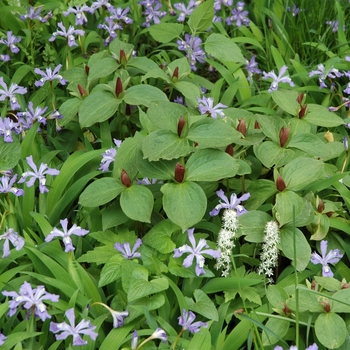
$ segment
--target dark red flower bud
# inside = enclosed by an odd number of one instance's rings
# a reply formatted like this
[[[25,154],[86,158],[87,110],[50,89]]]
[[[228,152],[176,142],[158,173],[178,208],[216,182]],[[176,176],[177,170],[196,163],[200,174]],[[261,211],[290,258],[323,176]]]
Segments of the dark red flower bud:
[[[324,211],[325,207],[324,203],[322,199],[319,199],[319,203],[317,209],[318,212],[321,213]]]
[[[282,127],[279,134],[280,142],[280,146],[283,147],[284,147],[288,139],[288,138],[290,131],[290,127],[284,128],[286,127]]]
[[[247,129],[246,124],[244,118],[240,119],[237,128],[237,130],[244,136],[246,135]]]
[[[82,97],[87,96],[87,93],[83,86],[80,84],[78,84],[78,89],[80,93],[80,94]]]
[[[116,91],[115,91],[116,93],[117,99],[122,92],[123,92],[122,81],[120,77],[117,78],[116,87]]]
[[[311,286],[311,290],[316,290],[317,283],[315,282],[317,281],[312,281]]]
[[[232,144],[231,144],[227,146],[225,152],[228,153],[232,158],[234,154],[234,149]]]
[[[198,143],[196,142],[194,142],[194,147],[197,147],[198,145]]]
[[[88,65],[85,65],[84,69],[85,68],[86,75],[90,75],[89,74],[90,69]]]
[[[328,313],[331,311],[331,307],[329,301],[324,301],[326,302],[321,302],[321,306],[322,305],[325,312]]]
[[[178,136],[181,137],[181,134],[185,124],[185,120],[183,116],[181,116],[178,123]]]
[[[127,59],[124,49],[120,49],[120,63],[125,66],[127,63]]]
[[[281,174],[279,174],[276,181],[276,186],[277,190],[281,192],[285,190],[286,189],[286,185],[284,180],[283,179],[280,175]]]
[[[331,217],[333,213],[334,212],[328,212],[326,213],[327,217]]]
[[[291,312],[291,311],[285,303],[283,303],[283,306],[282,311],[283,311],[285,315],[289,315]]]
[[[128,175],[124,169],[123,168],[121,175],[121,181],[124,186],[129,187],[130,187],[131,183],[131,181]]]
[[[178,162],[175,167],[175,181],[179,183],[182,183],[184,179],[185,171],[185,170],[184,166],[179,163],[181,162]]]
[[[179,71],[179,67],[177,66],[174,71],[172,76],[172,80],[175,81],[179,80],[178,79]]]
[[[299,93],[297,99],[296,100],[300,106],[302,103],[304,98],[304,94]]]
[[[305,116],[308,105],[307,104],[303,106],[302,106],[299,112],[299,119],[301,119]]]
[[[260,129],[260,126],[257,120],[256,122],[255,120],[254,129]]]
[[[341,289],[348,289],[349,288],[349,284],[347,283],[342,283],[342,285]]]

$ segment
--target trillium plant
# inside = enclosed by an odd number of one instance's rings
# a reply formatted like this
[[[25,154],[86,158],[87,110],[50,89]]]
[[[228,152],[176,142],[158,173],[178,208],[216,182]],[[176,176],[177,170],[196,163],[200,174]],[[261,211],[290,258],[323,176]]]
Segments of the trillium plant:
[[[347,349],[349,341],[350,287],[350,167],[349,162],[350,102],[350,28],[348,24],[349,0],[292,1],[184,0],[85,0],[53,1],[2,0],[0,4],[0,349],[21,349],[220,350]]]

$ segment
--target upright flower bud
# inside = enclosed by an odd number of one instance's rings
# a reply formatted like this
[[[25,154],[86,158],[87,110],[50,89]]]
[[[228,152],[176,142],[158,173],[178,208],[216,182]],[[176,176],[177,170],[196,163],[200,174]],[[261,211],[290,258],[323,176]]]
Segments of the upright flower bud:
[[[286,185],[284,180],[283,179],[280,175],[281,174],[279,174],[276,181],[276,187],[278,191],[282,192],[286,189]]]
[[[124,49],[120,49],[120,63],[124,66],[126,66],[127,62],[127,59]]]
[[[181,137],[181,134],[185,124],[185,120],[183,116],[181,116],[178,123],[178,128],[177,133],[178,131],[178,136]]]
[[[87,93],[83,86],[80,84],[78,84],[78,89],[80,93],[81,97],[83,97],[87,96]]]
[[[345,151],[347,152],[349,151],[348,138],[345,136],[344,135],[343,143]]]
[[[86,75],[90,75],[89,74],[90,69],[88,65],[86,65],[84,66]]]
[[[131,115],[131,106],[128,104],[126,104],[125,113],[128,117],[129,116]]]
[[[301,107],[304,98],[304,94],[299,93],[297,99],[296,100]]]
[[[123,168],[121,175],[121,181],[124,186],[129,187],[130,187],[131,183],[131,181],[128,175],[124,169]]]
[[[241,120],[240,118],[237,128],[237,130],[244,136],[246,135],[247,129],[246,124],[244,118],[242,118]]]
[[[334,138],[333,134],[329,131],[327,131],[324,136],[325,139],[329,142],[334,142]]]
[[[255,120],[254,129],[260,129],[260,126],[257,120],[256,122]]]
[[[322,199],[319,199],[319,202],[317,207],[317,211],[320,213],[322,213],[324,211],[325,207],[324,203]]]
[[[301,119],[305,116],[308,105],[306,104],[303,106],[302,106],[299,112],[299,119]]]
[[[172,81],[174,82],[178,81],[179,69],[179,67],[177,66],[174,71],[172,77]]]
[[[121,93],[123,92],[122,81],[120,77],[117,78],[116,86],[116,90],[115,90],[117,98],[118,98]]]
[[[234,149],[232,144],[231,144],[227,146],[225,152],[228,153],[232,158],[234,154]]]
[[[328,313],[331,311],[331,308],[329,300],[321,302],[321,306],[322,305],[325,312]]]
[[[290,131],[290,127],[285,128],[284,126],[283,126],[280,131],[279,135],[280,141],[280,146],[283,147],[284,147],[288,139]]]
[[[182,183],[184,179],[185,171],[185,170],[184,166],[179,163],[181,162],[178,162],[175,167],[175,181],[179,183]]]

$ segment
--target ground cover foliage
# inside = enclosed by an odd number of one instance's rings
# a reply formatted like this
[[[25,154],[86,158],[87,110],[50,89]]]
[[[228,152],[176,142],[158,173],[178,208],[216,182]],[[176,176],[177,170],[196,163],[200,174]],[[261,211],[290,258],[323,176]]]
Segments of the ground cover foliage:
[[[9,0],[0,2],[0,243],[3,254],[0,263],[0,349],[132,349],[214,350],[259,349],[348,349],[350,345],[349,233],[350,184],[348,138],[349,131],[350,59],[348,17],[349,1],[304,1],[260,0],[252,1],[212,0],[184,2],[148,0],[138,1],[37,1]]]

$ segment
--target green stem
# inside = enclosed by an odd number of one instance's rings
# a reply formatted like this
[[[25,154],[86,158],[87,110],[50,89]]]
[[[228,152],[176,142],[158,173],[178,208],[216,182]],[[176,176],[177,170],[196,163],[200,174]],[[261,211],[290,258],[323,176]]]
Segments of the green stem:
[[[182,329],[178,335],[172,347],[172,350],[175,350],[176,348],[176,346],[178,342],[185,330],[183,327]]]

